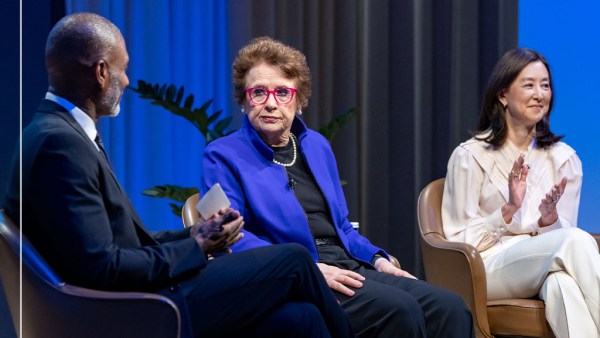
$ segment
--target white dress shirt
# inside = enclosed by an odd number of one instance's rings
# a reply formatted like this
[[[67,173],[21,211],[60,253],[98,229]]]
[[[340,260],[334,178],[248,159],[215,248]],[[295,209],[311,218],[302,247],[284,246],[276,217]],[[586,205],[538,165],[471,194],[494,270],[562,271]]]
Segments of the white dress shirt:
[[[99,148],[95,141],[97,134],[97,130],[93,119],[79,108],[69,101],[61,97],[50,92],[46,92],[45,98],[54,102],[60,105],[68,111],[72,115],[82,128],[86,134],[92,141],[94,145],[99,152]]]

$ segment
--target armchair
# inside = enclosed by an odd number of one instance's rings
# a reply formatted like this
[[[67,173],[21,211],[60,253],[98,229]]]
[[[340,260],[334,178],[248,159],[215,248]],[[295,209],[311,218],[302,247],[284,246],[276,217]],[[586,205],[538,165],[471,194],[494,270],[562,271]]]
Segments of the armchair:
[[[441,216],[441,205],[445,179],[441,178],[430,183],[422,190],[418,200],[418,221],[420,229],[425,271],[427,281],[458,293],[463,299],[472,312],[477,337],[514,336],[537,337],[554,337],[545,317],[545,306],[542,300],[536,299],[508,299],[491,301],[487,301],[487,288],[485,268],[481,257],[476,249],[469,244],[449,241],[445,238]]]
[[[15,328],[20,337],[157,337],[181,337],[181,319],[179,311],[175,304],[167,298],[157,294],[130,292],[111,292],[88,289],[67,284],[54,272],[24,236],[20,243],[20,231],[10,219],[1,211],[0,217],[0,279],[3,284],[9,308]],[[20,269],[22,265],[22,276],[20,279]],[[22,332],[18,331],[22,322]]]

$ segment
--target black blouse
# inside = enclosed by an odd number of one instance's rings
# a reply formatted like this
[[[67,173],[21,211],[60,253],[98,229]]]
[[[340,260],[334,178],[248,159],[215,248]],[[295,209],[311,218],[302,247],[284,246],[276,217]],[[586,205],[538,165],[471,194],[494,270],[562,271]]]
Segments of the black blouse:
[[[284,167],[288,176],[289,182],[288,187],[294,191],[296,197],[306,214],[311,231],[314,238],[320,238],[329,237],[338,238],[331,219],[331,214],[324,196],[317,184],[301,153],[299,143],[296,139],[297,154],[295,163],[289,167]],[[291,140],[286,146],[280,147],[273,147],[275,160],[281,163],[291,163],[293,160],[293,146]]]

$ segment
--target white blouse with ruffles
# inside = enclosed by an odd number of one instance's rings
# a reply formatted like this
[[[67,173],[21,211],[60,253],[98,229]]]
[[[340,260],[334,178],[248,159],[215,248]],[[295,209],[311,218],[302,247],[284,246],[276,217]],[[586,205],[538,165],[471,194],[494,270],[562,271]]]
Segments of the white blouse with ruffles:
[[[509,197],[507,177],[512,168],[514,162],[522,152],[508,140],[502,147],[495,149],[485,142],[473,138],[457,146],[449,160],[442,205],[442,216],[445,235],[448,240],[471,244],[480,252],[483,259],[507,248],[517,242],[534,235],[562,227],[576,226],[582,180],[582,169],[581,162],[573,149],[561,141],[546,149],[538,149],[533,141],[526,153],[525,163],[530,165],[527,181],[527,191],[522,207],[515,214],[510,224],[505,224],[500,208],[507,202]],[[553,185],[559,182],[564,175],[568,180],[565,190],[557,204],[559,218],[556,223],[550,226],[539,228],[537,223],[540,216],[539,206],[546,193],[550,191]]]

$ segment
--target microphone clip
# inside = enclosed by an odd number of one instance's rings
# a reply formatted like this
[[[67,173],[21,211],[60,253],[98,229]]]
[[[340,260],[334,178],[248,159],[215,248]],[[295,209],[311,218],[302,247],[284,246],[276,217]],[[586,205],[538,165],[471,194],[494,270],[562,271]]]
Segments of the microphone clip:
[[[288,182],[287,187],[289,190],[293,190],[296,184],[296,181],[292,178],[290,177]]]

